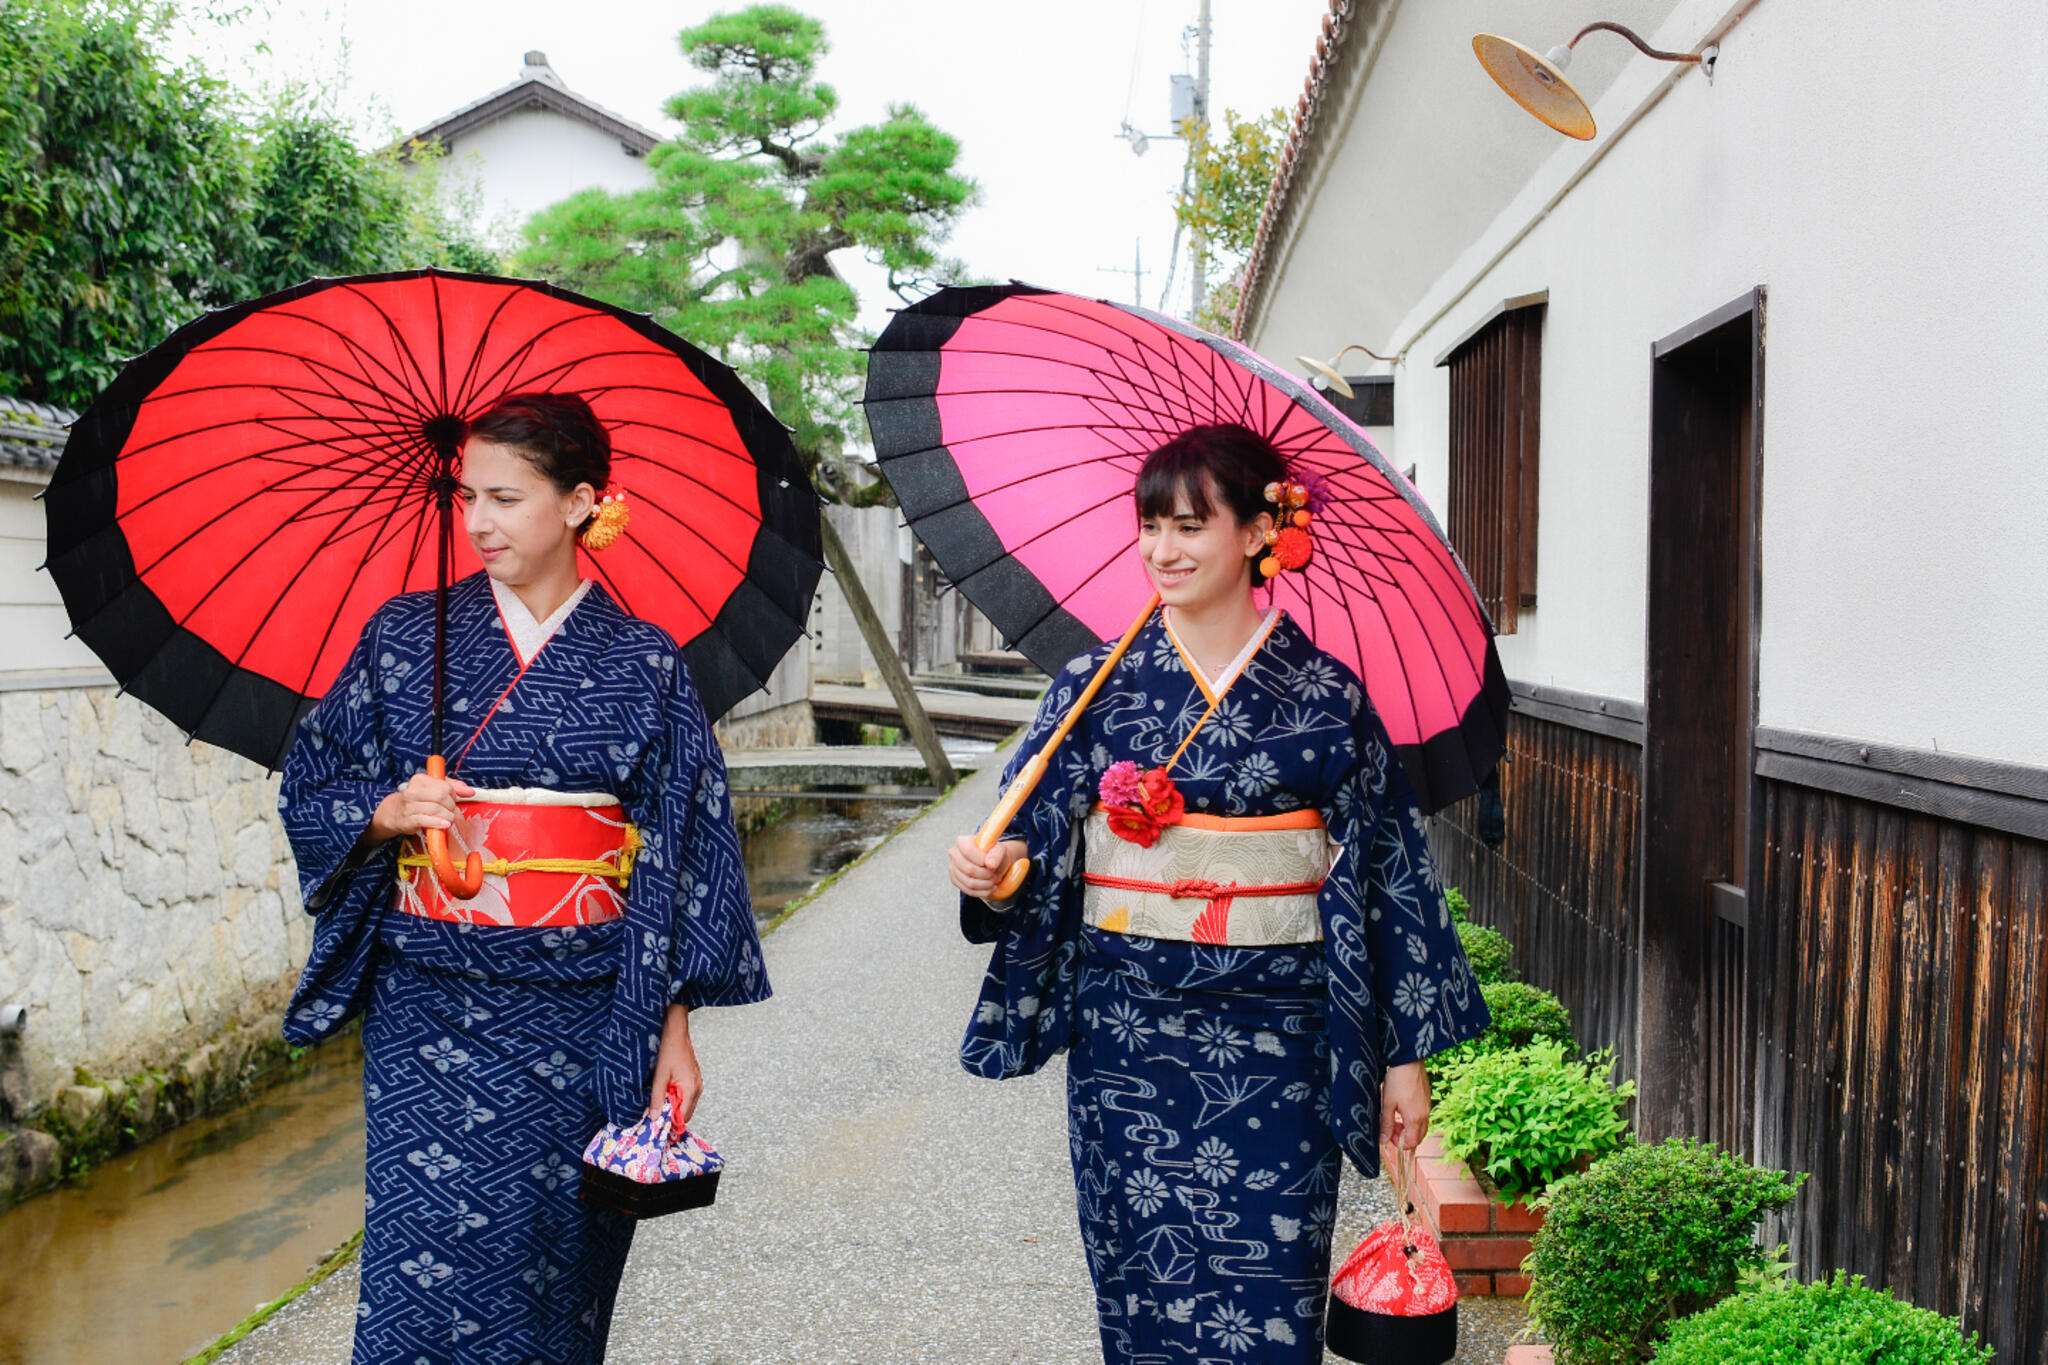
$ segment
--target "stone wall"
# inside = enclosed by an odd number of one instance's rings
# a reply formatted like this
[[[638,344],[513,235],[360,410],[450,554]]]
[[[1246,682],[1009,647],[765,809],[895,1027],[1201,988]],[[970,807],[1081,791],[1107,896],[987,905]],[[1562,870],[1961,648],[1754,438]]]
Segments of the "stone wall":
[[[0,1121],[24,1118],[53,1104],[81,1069],[103,1079],[173,1067],[237,1025],[251,1026],[280,1008],[310,945],[311,920],[303,913],[276,805],[277,780],[246,760],[186,739],[156,712],[108,687],[0,692],[0,1004],[25,1004],[29,1011],[22,1034],[7,1041],[9,1083],[0,1095]]]

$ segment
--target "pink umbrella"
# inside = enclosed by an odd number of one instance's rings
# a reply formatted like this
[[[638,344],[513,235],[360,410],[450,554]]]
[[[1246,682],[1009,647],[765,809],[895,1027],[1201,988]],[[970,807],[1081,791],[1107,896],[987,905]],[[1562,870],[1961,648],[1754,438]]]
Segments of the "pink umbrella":
[[[1509,697],[1488,618],[1444,533],[1412,485],[1390,466],[1359,429],[1312,389],[1243,347],[1161,314],[1015,284],[945,289],[896,315],[871,352],[865,402],[880,465],[913,529],[951,580],[1039,667],[1054,673],[1078,653],[1121,635],[1152,594],[1137,557],[1131,490],[1147,453],[1198,424],[1240,423],[1264,434],[1327,502],[1314,521],[1316,553],[1306,571],[1282,574],[1270,591],[1321,647],[1358,675],[1404,761],[1425,810],[1436,810],[1477,790],[1502,753]]]

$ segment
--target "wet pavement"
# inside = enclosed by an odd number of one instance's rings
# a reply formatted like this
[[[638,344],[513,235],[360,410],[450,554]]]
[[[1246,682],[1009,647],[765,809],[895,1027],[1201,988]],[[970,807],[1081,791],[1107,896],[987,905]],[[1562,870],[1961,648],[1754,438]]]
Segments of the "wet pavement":
[[[1100,1359],[1089,1285],[1076,1231],[1065,1135],[1062,1068],[1000,1085],[966,1076],[954,1055],[987,951],[964,943],[940,866],[952,837],[977,823],[996,793],[994,771],[976,777],[798,912],[766,941],[775,999],[746,1009],[706,1011],[693,1028],[708,1086],[697,1122],[729,1161],[714,1207],[649,1222],[639,1230],[620,1294],[608,1359],[615,1365],[729,1365],[808,1362],[1083,1365]],[[221,1359],[234,1365],[339,1365],[348,1358],[356,1287],[352,1269],[321,1283]],[[1518,1303],[1474,1300],[1461,1312],[1466,1361],[1496,1365],[1521,1321]],[[1349,1246],[1390,1208],[1384,1184],[1348,1175],[1340,1200],[1339,1246]]]
[[[360,1042],[350,1036],[307,1057],[301,1074],[228,1112],[201,1118],[97,1168],[88,1183],[32,1198],[0,1218],[0,1362],[40,1365],[118,1358],[133,1365],[180,1361],[218,1337],[256,1306],[290,1288],[361,1222],[364,1153]]]

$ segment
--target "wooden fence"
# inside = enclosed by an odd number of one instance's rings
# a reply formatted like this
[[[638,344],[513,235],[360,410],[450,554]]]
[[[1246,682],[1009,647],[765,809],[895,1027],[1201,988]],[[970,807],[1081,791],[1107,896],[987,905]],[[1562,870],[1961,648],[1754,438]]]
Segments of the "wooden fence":
[[[2048,1362],[2048,925],[2048,843],[1769,778],[1760,783],[1764,846],[1760,886],[1749,896],[1748,925],[1724,945],[1741,954],[1724,976],[1704,982],[1720,1050],[1746,1053],[1748,1085],[1711,1105],[1711,1136],[1771,1168],[1808,1172],[1809,1180],[1784,1225],[1765,1232],[1790,1241],[1805,1278],[1844,1267],[1916,1304],[1959,1316],[2008,1362]],[[1437,816],[1431,836],[1446,877],[1473,901],[1473,917],[1509,935],[1520,975],[1565,1000],[1584,1045],[1617,1047],[1625,1074],[1635,1075],[1638,1010],[1638,745],[1517,712],[1501,777],[1508,841],[1495,851],[1477,838],[1472,801]]]

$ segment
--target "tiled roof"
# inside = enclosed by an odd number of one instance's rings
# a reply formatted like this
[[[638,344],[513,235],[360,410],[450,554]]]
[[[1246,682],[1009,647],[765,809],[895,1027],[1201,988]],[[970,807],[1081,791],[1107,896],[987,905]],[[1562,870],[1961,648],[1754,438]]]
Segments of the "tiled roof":
[[[568,89],[544,58],[538,63],[530,61],[519,79],[457,109],[402,139],[400,146],[437,140],[452,143],[457,137],[526,107],[547,108],[582,121],[618,139],[633,155],[643,156],[661,140],[660,135]]]
[[[1289,135],[1281,153],[1244,274],[1237,312],[1232,323],[1233,335],[1242,336],[1251,303],[1257,297],[1272,240],[1280,229],[1280,220],[1290,207],[1289,192],[1306,159],[1307,144],[1330,100],[1330,83],[1341,51],[1371,28],[1370,20],[1386,7],[1380,0],[1330,0],[1329,11],[1323,19],[1303,91],[1293,110]]]
[[[69,426],[78,414],[62,408],[0,396],[0,465],[45,471],[54,470],[67,438]]]

